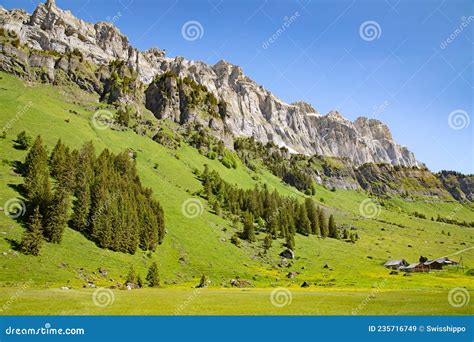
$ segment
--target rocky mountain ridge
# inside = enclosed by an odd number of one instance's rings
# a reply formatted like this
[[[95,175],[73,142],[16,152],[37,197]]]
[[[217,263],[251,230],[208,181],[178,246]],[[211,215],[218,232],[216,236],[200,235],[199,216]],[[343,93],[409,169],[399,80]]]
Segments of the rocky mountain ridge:
[[[378,120],[361,117],[352,123],[335,110],[323,116],[309,104],[302,102],[290,104],[285,103],[245,75],[240,67],[224,61],[211,65],[202,62],[186,60],[182,57],[166,58],[164,51],[156,48],[141,52],[131,45],[127,37],[111,24],[103,22],[91,24],[77,18],[70,12],[57,7],[54,0],[40,4],[31,15],[21,10],[0,10],[0,26],[11,33],[19,42],[34,50],[64,54],[76,53],[98,68],[87,74],[82,59],[71,64],[71,59],[66,60],[49,56],[22,56],[26,64],[46,68],[48,78],[55,78],[55,70],[59,68],[69,75],[71,67],[81,70],[82,77],[74,76],[73,80],[88,90],[104,93],[103,81],[108,77],[107,73],[98,75],[98,69],[117,60],[123,61],[136,75],[137,81],[151,87],[156,76],[170,71],[181,78],[187,78],[207,88],[220,102],[221,123],[211,116],[204,124],[217,126],[216,132],[221,135],[224,129],[236,136],[252,137],[264,143],[271,141],[278,145],[287,147],[290,152],[310,155],[314,154],[347,158],[356,165],[368,163],[384,163],[412,167],[422,166],[408,149],[395,142],[387,126]],[[165,115],[154,111],[156,117],[183,118],[179,104]],[[5,60],[5,55],[17,53],[12,49],[8,50],[2,46],[2,69],[9,71],[14,67]],[[196,115],[186,115],[191,121]],[[117,94],[112,100],[120,98],[122,94]],[[158,98],[149,100],[151,102],[163,100]]]

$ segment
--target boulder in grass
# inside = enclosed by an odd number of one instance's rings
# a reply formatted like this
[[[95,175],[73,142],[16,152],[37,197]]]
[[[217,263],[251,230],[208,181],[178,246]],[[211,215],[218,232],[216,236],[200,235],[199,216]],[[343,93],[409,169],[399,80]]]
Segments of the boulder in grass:
[[[304,281],[301,286],[301,288],[308,288],[310,286],[308,282]]]
[[[293,278],[299,274],[300,273],[293,271],[295,272],[289,272],[286,277],[290,279]]]
[[[288,249],[284,250],[284,251],[280,253],[280,257],[281,256],[287,259],[294,259],[295,257],[295,256],[294,252],[290,249]]]

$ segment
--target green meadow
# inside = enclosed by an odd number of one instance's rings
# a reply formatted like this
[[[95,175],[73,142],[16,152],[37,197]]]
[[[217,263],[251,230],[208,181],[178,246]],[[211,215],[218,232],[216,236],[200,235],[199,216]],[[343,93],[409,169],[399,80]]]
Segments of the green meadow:
[[[450,305],[449,294],[453,289],[467,289],[467,294],[474,289],[473,271],[474,263],[474,235],[472,229],[430,220],[438,215],[460,220],[474,220],[473,206],[452,201],[427,202],[423,200],[408,202],[401,198],[386,199],[378,208],[378,215],[368,219],[360,215],[360,204],[369,198],[363,191],[329,190],[317,185],[315,201],[335,216],[337,222],[355,230],[360,238],[355,244],[339,240],[296,236],[296,256],[289,267],[280,267],[280,256],[284,241],[276,240],[266,255],[260,242],[250,245],[244,242],[239,249],[229,241],[236,230],[230,222],[212,213],[206,201],[195,194],[202,186],[192,171],[207,164],[225,180],[242,188],[252,188],[257,184],[266,184],[284,195],[303,199],[304,195],[261,167],[255,173],[240,163],[236,169],[228,169],[216,160],[210,160],[191,147],[184,144],[176,150],[165,147],[130,130],[100,129],[94,126],[91,119],[97,108],[103,107],[96,97],[73,88],[28,84],[8,74],[0,73],[0,127],[8,127],[6,137],[0,140],[0,206],[13,199],[22,199],[17,187],[24,181],[15,171],[15,162],[24,160],[26,152],[14,148],[15,137],[24,129],[31,136],[41,135],[50,151],[58,139],[74,149],[88,141],[93,141],[97,152],[107,148],[115,153],[130,149],[136,152],[137,167],[142,183],[151,189],[164,208],[167,232],[163,243],[152,253],[140,251],[133,255],[101,249],[78,232],[68,228],[60,245],[45,243],[39,257],[23,255],[14,249],[25,228],[17,221],[0,212],[0,308],[3,314],[268,314],[276,315],[327,314],[391,314],[452,315],[473,313],[472,299],[461,306]],[[157,289],[107,290],[106,295],[112,293],[113,301],[105,306],[97,305],[93,294],[100,290],[82,287],[88,282],[93,282],[97,288],[107,288],[124,280],[131,265],[143,278],[153,260],[158,264],[162,287]],[[451,255],[451,259],[462,262],[460,266],[429,273],[419,273],[406,276],[402,273],[393,275],[382,265],[386,260],[403,258],[416,263],[421,255],[433,258]],[[195,218],[184,215],[182,205],[191,198],[199,200],[204,208]],[[287,289],[280,293],[291,299],[282,307],[272,304],[272,291],[277,288]],[[231,288],[230,279],[243,279],[250,282],[251,287],[243,289]],[[194,289],[203,274],[210,279],[209,289]],[[174,125],[168,122],[159,123],[142,107],[141,114],[165,128]],[[411,214],[416,211],[424,213],[428,219],[415,218]],[[293,279],[285,276],[290,272],[299,272]],[[99,274],[98,268],[108,270],[106,275]],[[309,288],[299,288],[303,282],[308,282]],[[263,240],[265,234],[257,234],[257,240]]]

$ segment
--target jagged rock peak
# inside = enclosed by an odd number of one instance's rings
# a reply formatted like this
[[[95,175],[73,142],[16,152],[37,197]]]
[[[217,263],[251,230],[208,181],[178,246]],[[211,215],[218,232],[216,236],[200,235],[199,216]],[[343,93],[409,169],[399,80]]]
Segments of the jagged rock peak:
[[[316,154],[347,158],[357,165],[371,162],[410,166],[419,166],[413,153],[395,142],[387,126],[377,120],[360,118],[353,122],[346,119],[336,110],[322,116],[310,104],[300,101],[289,105],[245,75],[241,67],[222,60],[212,65],[197,61],[188,60],[182,57],[170,58],[166,57],[164,51],[156,48],[141,52],[132,46],[126,36],[110,23],[101,23],[91,24],[77,18],[69,11],[64,11],[57,7],[54,1],[49,0],[38,5],[32,16],[20,10],[0,11],[0,22],[5,27],[16,32],[21,42],[34,50],[54,51],[60,53],[79,51],[84,58],[96,64],[102,65],[118,59],[123,61],[137,73],[139,80],[149,86],[157,75],[170,71],[181,77],[187,77],[204,86],[223,104],[219,109],[221,117],[225,119],[225,128],[235,136],[253,137],[263,143],[270,141],[280,146],[286,146],[290,151],[309,155]],[[173,113],[180,108],[170,103],[170,118],[182,118],[182,113]],[[48,73],[54,76],[54,70],[58,64],[52,58],[47,66]],[[158,96],[159,92],[150,92],[150,96]],[[162,117],[164,113],[153,113],[158,117]],[[157,102],[147,98],[148,103]],[[195,117],[190,115],[185,118]]]
[[[304,113],[308,116],[319,116],[320,114],[312,105],[306,102],[299,100],[301,101],[297,101],[290,104],[298,108]]]
[[[45,2],[46,7],[50,9],[50,8],[55,7],[56,7],[56,5],[55,0],[46,0],[46,4]]]

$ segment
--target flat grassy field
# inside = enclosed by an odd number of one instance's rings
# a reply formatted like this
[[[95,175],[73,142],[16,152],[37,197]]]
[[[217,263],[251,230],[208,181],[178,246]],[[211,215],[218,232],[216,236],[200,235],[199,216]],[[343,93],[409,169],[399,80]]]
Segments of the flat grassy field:
[[[97,290],[95,297],[94,290],[77,290],[43,289],[26,290],[19,295],[18,300],[13,300],[8,310],[9,315],[23,314],[30,315],[369,315],[468,315],[473,313],[474,307],[472,303],[456,308],[449,304],[447,291],[429,289],[423,290],[366,290],[330,289],[306,290],[297,288],[284,290],[276,289],[276,294],[272,295],[272,289],[184,289],[143,289],[130,291],[122,290]],[[2,290],[0,300],[4,301],[7,296],[16,294],[14,289]],[[102,303],[96,304],[101,295]]]
[[[0,213],[0,307],[4,306],[3,314],[171,314],[191,297],[191,303],[181,310],[181,314],[350,314],[376,289],[384,287],[359,310],[358,314],[473,314],[471,302],[457,309],[449,304],[447,298],[449,291],[456,288],[474,289],[474,277],[467,275],[468,270],[474,268],[474,235],[472,229],[416,218],[410,215],[414,211],[424,212],[428,218],[437,214],[463,220],[474,220],[474,208],[454,202],[407,202],[399,198],[386,200],[375,218],[365,218],[360,215],[360,204],[369,197],[363,192],[339,190],[333,192],[319,185],[314,199],[329,212],[333,213],[338,223],[353,227],[360,238],[355,244],[332,239],[296,236],[296,258],[287,266],[281,267],[279,254],[283,249],[283,241],[276,240],[266,255],[262,246],[263,234],[257,234],[258,242],[252,245],[243,242],[239,249],[229,241],[236,231],[231,222],[213,214],[206,201],[195,195],[202,188],[192,171],[207,164],[227,181],[245,189],[265,184],[285,195],[303,199],[304,195],[263,169],[254,172],[239,164],[237,169],[228,169],[216,160],[210,160],[185,144],[174,151],[130,130],[97,129],[90,120],[99,104],[97,98],[73,88],[44,85],[29,85],[10,75],[0,72],[0,127],[8,126],[6,138],[0,140],[0,207],[12,199],[22,199],[17,187],[24,181],[15,171],[15,162],[24,160],[26,152],[15,149],[13,139],[23,130],[33,137],[40,133],[51,151],[58,138],[71,147],[77,148],[84,142],[92,140],[98,153],[106,147],[116,153],[130,148],[137,152],[137,168],[143,184],[152,189],[164,208],[168,234],[155,253],[138,252],[132,255],[101,249],[75,230],[67,229],[60,245],[45,243],[40,257],[25,256],[14,250],[15,243],[20,241],[24,228],[19,221]],[[123,283],[131,264],[143,278],[152,261],[158,262],[162,288],[127,291],[114,290],[115,304],[102,308],[93,304],[93,289],[82,289],[89,281],[100,288]],[[451,255],[454,260],[462,261],[462,268],[409,276],[391,275],[383,265],[386,260],[404,258],[411,262],[417,262],[421,255],[433,258]],[[291,289],[292,303],[281,308],[271,305],[269,298],[274,287]],[[203,209],[200,215],[191,219],[183,214],[182,205],[190,198],[199,199]],[[210,287],[196,295],[192,287],[198,284],[202,274],[210,278]],[[230,280],[238,278],[250,281],[251,287],[247,289],[231,289]],[[299,289],[304,280],[311,286],[307,289]],[[288,272],[299,272],[295,278],[287,278]],[[105,277],[98,273],[99,267],[108,271]],[[68,286],[73,290],[59,290]]]

